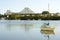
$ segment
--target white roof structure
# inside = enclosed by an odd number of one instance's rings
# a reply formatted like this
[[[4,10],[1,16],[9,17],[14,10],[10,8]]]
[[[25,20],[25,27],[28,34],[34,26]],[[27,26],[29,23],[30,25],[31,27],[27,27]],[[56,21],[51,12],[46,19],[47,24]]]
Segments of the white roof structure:
[[[27,7],[25,7],[22,11],[18,12],[17,13],[21,14],[25,14],[34,13],[32,10]],[[5,14],[7,15],[8,14],[9,15],[13,13],[15,13],[17,12],[12,12],[9,10],[7,10]]]
[[[5,14],[11,14],[11,11],[9,10],[7,10]]]
[[[27,7],[23,9],[20,13],[34,13],[32,10]]]

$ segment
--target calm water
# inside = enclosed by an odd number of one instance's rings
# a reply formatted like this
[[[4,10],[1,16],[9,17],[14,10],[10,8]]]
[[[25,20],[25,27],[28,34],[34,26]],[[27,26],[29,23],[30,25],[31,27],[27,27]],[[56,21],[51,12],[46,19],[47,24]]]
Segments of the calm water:
[[[55,28],[54,33],[56,34],[50,34],[49,33],[50,38],[49,39],[52,40],[60,40],[60,35],[59,37],[60,33],[60,21],[46,21],[36,20],[38,21],[34,20],[30,20],[32,21],[28,20],[27,21],[25,20],[11,20],[13,21],[7,20],[0,20],[0,40],[48,40],[48,38],[47,36],[48,34],[43,34],[41,33],[40,28],[43,23],[49,22],[51,26],[52,24]]]

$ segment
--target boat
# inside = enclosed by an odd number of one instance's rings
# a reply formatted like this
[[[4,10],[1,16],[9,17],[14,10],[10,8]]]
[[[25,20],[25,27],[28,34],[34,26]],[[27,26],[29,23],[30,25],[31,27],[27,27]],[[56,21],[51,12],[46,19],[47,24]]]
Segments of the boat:
[[[41,30],[51,31],[55,29],[54,26],[50,26],[48,22],[47,24],[45,23],[41,26]]]
[[[52,34],[56,34],[54,32],[54,30],[49,31],[45,30],[41,30],[41,32],[40,30],[41,34],[45,34],[47,35],[50,34],[48,35]]]

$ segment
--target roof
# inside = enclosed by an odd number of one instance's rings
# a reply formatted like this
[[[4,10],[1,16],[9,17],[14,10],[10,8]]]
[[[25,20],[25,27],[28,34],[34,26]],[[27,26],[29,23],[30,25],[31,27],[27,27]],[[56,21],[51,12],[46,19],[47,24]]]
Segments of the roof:
[[[19,12],[21,13],[34,13],[32,10],[27,7],[26,7],[21,11]]]

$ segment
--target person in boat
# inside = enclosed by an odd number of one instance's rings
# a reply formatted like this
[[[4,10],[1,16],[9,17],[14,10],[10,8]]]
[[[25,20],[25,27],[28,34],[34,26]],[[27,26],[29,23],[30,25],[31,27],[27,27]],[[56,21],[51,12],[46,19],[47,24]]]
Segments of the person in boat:
[[[49,21],[48,23],[44,23],[42,27],[48,27],[49,25]]]
[[[48,23],[44,23],[44,27],[48,27],[49,25],[49,21]]]
[[[45,25],[49,25],[49,21],[48,23],[44,23]]]
[[[49,21],[48,23],[45,25],[49,25]]]

